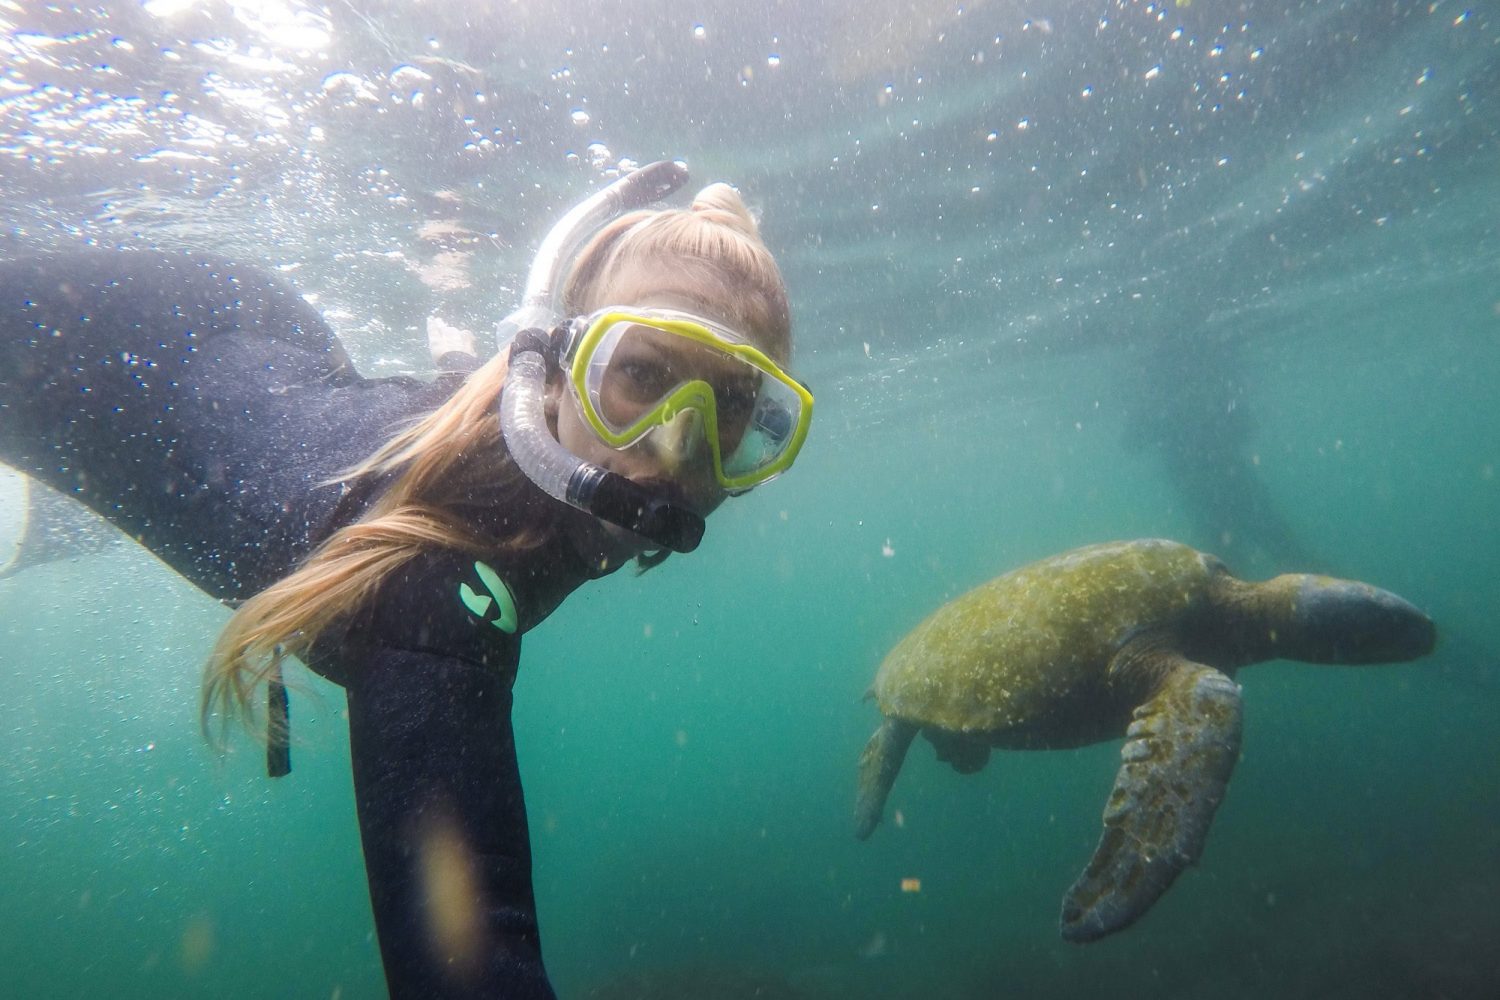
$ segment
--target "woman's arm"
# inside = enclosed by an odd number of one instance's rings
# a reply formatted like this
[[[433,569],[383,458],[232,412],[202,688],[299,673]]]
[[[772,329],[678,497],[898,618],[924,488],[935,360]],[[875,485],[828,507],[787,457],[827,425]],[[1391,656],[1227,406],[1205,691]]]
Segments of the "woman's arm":
[[[553,1000],[542,962],[532,884],[528,828],[511,727],[511,673],[430,652],[386,648],[375,651],[351,672],[347,685],[355,791],[372,905],[391,997],[505,997],[514,1000]]]
[[[399,379],[363,380],[355,373],[332,331],[289,284],[252,266],[207,255],[140,251],[78,250],[0,262],[0,460],[92,508],[216,598],[246,598],[282,576],[329,530],[342,491],[324,483],[377,448],[398,423],[435,407],[453,387]]]

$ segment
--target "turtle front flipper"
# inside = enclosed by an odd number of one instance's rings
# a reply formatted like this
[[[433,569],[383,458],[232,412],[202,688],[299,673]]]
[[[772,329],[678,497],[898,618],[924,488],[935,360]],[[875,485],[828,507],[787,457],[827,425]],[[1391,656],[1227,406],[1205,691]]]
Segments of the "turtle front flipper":
[[[861,754],[859,762],[858,793],[855,812],[856,836],[862,840],[869,836],[881,819],[887,797],[913,739],[918,731],[918,726],[894,717],[886,717],[870,739]]]
[[[1157,653],[1151,666],[1162,679],[1153,696],[1136,709],[1121,752],[1122,762],[1104,814],[1104,832],[1090,864],[1065,896],[1061,918],[1062,937],[1080,943],[1092,941],[1128,926],[1148,910],[1183,869],[1197,860],[1238,756],[1241,736],[1240,688],[1222,672],[1168,653]]]

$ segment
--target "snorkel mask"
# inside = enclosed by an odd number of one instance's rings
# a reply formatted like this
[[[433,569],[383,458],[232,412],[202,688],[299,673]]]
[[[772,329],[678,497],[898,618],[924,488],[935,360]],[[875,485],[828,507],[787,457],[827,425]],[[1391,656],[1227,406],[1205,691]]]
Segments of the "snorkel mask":
[[[708,448],[718,487],[731,496],[768,481],[788,469],[805,439],[814,401],[806,388],[757,348],[709,320],[675,310],[608,308],[572,323],[561,360],[574,399],[584,419],[601,441],[615,449],[626,449],[654,433],[667,440],[655,450],[690,456],[700,444]]]
[[[719,486],[728,493],[744,492],[789,468],[806,435],[812,410],[812,395],[765,354],[736,335],[698,317],[662,310],[613,309],[564,324],[558,297],[569,265],[584,243],[600,226],[626,211],[644,207],[680,188],[688,178],[684,166],[658,161],[621,178],[569,211],[544,239],[531,268],[522,305],[500,323],[499,349],[509,349],[509,368],[501,402],[501,428],[508,451],[523,473],[553,498],[642,536],[663,549],[690,553],[701,541],[705,520],[664,486],[638,483],[570,453],[552,434],[544,416],[548,371],[563,371],[584,420],[604,444],[620,450],[687,420],[699,423],[689,431],[707,442]]]

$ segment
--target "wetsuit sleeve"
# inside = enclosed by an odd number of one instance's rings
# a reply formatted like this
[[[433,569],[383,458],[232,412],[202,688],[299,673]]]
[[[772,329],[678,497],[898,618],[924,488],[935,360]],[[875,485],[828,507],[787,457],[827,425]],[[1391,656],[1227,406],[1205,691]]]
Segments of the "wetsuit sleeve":
[[[434,407],[452,387],[358,378],[332,331],[290,285],[256,268],[209,255],[96,250],[37,255],[0,263],[0,460],[82,502],[146,546],[183,576],[215,597],[244,599],[285,575],[333,526],[342,490],[327,484],[382,443],[396,423]]]
[[[510,718],[512,674],[433,652],[388,648],[372,651],[347,683],[355,794],[372,904],[391,998],[504,997],[513,1000],[553,1000],[542,962],[532,883],[528,828]]]

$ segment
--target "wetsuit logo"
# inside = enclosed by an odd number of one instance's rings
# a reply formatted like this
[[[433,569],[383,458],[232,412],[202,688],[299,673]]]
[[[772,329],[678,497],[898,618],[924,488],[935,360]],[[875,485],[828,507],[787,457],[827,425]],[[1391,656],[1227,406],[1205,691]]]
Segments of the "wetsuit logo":
[[[518,613],[512,592],[492,567],[481,561],[475,561],[474,569],[488,594],[482,594],[472,589],[466,581],[459,586],[459,597],[467,609],[482,620],[487,620],[496,628],[508,634],[514,634],[518,627]],[[498,609],[498,618],[486,619],[492,605]]]

